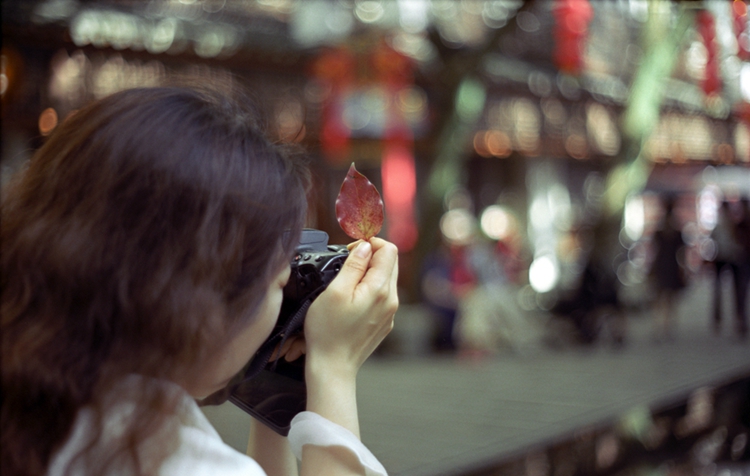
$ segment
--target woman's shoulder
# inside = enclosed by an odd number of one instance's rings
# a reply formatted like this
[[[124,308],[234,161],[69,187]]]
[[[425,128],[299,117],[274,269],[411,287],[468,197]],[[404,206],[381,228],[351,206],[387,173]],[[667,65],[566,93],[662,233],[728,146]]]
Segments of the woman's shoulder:
[[[176,449],[162,464],[158,474],[162,476],[181,476],[188,474],[195,476],[211,475],[224,476],[234,475],[255,476],[265,475],[264,471],[253,459],[224,443],[215,431],[206,431],[203,424],[211,426],[196,405],[195,410],[197,419],[202,419],[200,426],[183,424],[179,431],[179,442]]]
[[[97,419],[93,410],[87,407],[80,410],[70,437],[53,459],[48,471],[48,476],[67,474],[68,465],[72,463],[75,467],[71,474],[85,474],[86,462],[76,458],[77,453],[95,442],[96,453],[100,456],[106,455],[123,435],[123,429],[136,410],[136,406],[128,396],[134,388],[143,389],[142,385],[153,385],[162,386],[180,400],[175,412],[161,422],[161,427],[140,443],[137,450],[141,463],[148,467],[155,456],[159,462],[156,474],[163,476],[181,476],[188,474],[195,476],[211,475],[222,476],[261,476],[266,474],[253,459],[224,443],[191,396],[172,383],[132,376],[125,379],[113,391],[121,396],[102,416],[101,435],[96,430]],[[131,474],[127,469],[110,465],[107,471],[113,474]],[[164,454],[160,448],[168,452],[168,456],[158,456]]]
[[[171,390],[181,395],[181,401],[173,423],[177,424],[175,447],[168,457],[161,464],[158,472],[159,476],[182,476],[186,474],[193,476],[230,476],[234,475],[253,476],[260,476],[265,474],[261,467],[250,457],[226,444],[210,423],[193,398],[176,385],[168,382],[158,382],[155,384],[170,386]],[[152,437],[159,439],[158,433]]]

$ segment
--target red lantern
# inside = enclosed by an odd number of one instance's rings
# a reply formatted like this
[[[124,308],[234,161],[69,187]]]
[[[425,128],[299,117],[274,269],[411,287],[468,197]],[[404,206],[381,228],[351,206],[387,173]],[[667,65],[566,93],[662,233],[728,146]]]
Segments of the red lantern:
[[[375,76],[375,81],[393,90],[398,89],[413,83],[413,64],[411,60],[404,55],[396,51],[388,45],[385,41],[381,41],[373,50],[369,57],[371,67]]]
[[[583,57],[589,24],[593,15],[593,10],[588,0],[558,0],[553,9],[555,21],[554,35],[555,41],[554,61],[559,70],[566,73],[576,75],[580,73],[583,65]]]
[[[704,43],[707,57],[706,59],[705,74],[702,84],[702,89],[707,97],[719,94],[721,90],[721,80],[719,72],[719,67],[716,37],[716,29],[714,17],[707,11],[703,10],[698,13],[696,18],[698,31]]]
[[[348,49],[341,47],[325,51],[312,65],[312,74],[317,80],[330,87],[330,91],[323,105],[321,134],[321,147],[327,160],[333,163],[345,163],[348,159],[350,129],[341,120],[343,106],[342,99],[344,94],[353,84],[355,80],[356,58]]]
[[[413,150],[413,144],[408,140],[391,139],[384,142],[381,173],[383,186],[383,198],[385,203],[388,239],[397,245],[402,252],[410,251],[416,243],[418,235],[415,213],[415,205],[417,185],[415,164]]]

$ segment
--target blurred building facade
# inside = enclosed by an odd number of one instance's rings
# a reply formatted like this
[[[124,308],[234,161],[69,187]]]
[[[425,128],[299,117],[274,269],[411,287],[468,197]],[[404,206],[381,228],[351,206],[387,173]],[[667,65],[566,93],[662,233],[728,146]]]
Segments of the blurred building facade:
[[[279,140],[303,143],[312,156],[316,182],[310,225],[327,230],[335,243],[347,240],[335,221],[333,205],[347,168],[352,162],[383,191],[387,219],[384,234],[402,249],[402,282],[409,298],[418,299],[421,262],[441,243],[457,248],[479,240],[513,252],[513,278],[522,308],[550,308],[578,283],[593,246],[592,232],[602,220],[613,229],[609,260],[625,296],[641,296],[650,260],[648,241],[660,218],[660,198],[677,195],[677,215],[690,249],[684,264],[695,271],[711,256],[711,233],[720,201],[750,197],[750,66],[747,7],[743,0],[690,2],[671,1],[501,0],[37,0],[3,2],[2,89],[2,164],[4,181],[64,118],[86,102],[124,88],[155,85],[178,74],[240,82],[250,88],[268,118],[268,130]]]

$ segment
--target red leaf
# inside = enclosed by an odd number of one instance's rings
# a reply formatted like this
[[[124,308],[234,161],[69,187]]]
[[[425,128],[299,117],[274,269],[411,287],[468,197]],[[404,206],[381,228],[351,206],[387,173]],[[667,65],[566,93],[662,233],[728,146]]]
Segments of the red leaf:
[[[339,224],[347,235],[354,239],[368,240],[379,232],[382,227],[384,216],[384,205],[381,197],[377,189],[365,176],[358,172],[353,162],[342,185],[335,206],[336,214]]]

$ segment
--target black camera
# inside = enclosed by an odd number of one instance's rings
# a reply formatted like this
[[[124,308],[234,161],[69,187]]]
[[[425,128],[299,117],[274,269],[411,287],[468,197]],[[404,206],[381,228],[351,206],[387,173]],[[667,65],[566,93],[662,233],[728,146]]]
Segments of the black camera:
[[[306,401],[306,389],[304,375],[304,356],[291,363],[278,356],[280,350],[287,338],[302,332],[305,317],[310,304],[326,288],[339,272],[348,255],[348,248],[343,245],[328,245],[328,235],[322,230],[304,229],[292,260],[290,278],[283,291],[283,300],[278,320],[269,338],[265,341],[245,368],[222,390],[204,399],[200,404],[209,405],[221,404],[227,399],[281,435],[287,436],[292,418],[305,409]]]
[[[280,331],[284,332],[287,337],[302,327],[307,307],[328,285],[336,277],[349,253],[346,245],[328,245],[328,234],[324,231],[312,229],[304,229],[292,260],[290,278],[283,291],[283,301],[278,321],[272,337]]]

